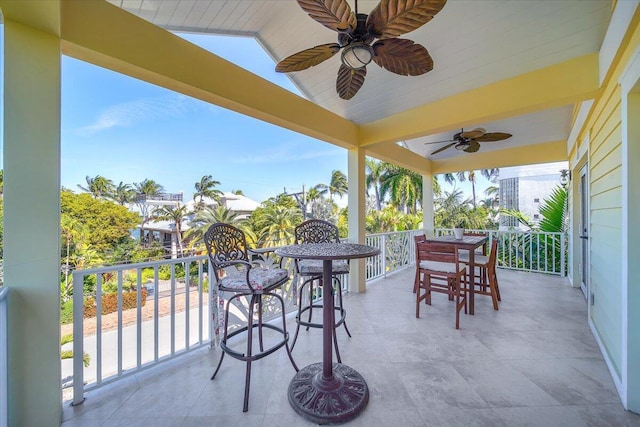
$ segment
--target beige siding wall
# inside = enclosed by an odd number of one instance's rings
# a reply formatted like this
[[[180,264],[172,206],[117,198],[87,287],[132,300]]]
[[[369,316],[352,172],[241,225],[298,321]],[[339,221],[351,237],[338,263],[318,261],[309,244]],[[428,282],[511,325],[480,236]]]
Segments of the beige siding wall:
[[[589,125],[591,139],[589,164],[590,174],[590,229],[591,291],[594,296],[594,303],[591,309],[591,317],[616,371],[620,376],[622,359],[622,299],[622,252],[622,231],[621,227],[622,215],[622,189],[621,172],[622,168],[621,147],[622,138],[621,129],[621,94],[618,85],[608,85],[597,107]]]

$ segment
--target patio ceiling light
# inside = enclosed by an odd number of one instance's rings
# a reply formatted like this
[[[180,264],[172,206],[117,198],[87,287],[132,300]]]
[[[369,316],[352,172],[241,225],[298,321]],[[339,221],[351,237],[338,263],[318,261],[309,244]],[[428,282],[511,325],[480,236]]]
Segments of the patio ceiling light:
[[[370,63],[373,57],[373,50],[370,45],[360,42],[352,42],[344,48],[341,57],[342,63],[346,66],[352,69],[361,69]]]
[[[463,140],[461,141],[455,145],[455,149],[462,151],[470,147],[470,145],[469,141],[465,140]]]

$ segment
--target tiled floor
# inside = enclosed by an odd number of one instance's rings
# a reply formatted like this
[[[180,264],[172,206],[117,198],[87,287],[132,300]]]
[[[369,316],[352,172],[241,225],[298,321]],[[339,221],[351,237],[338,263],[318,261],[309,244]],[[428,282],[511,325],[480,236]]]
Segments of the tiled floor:
[[[369,386],[370,400],[363,413],[348,424],[355,426],[640,426],[640,416],[624,411],[604,361],[587,324],[586,303],[579,289],[570,288],[564,279],[551,276],[502,270],[498,272],[503,300],[499,312],[492,309],[489,297],[477,296],[475,316],[461,315],[461,330],[454,330],[454,306],[443,294],[435,294],[432,306],[421,305],[421,318],[415,319],[415,297],[412,292],[413,270],[406,270],[369,284],[366,293],[349,295],[345,301],[351,339],[340,329],[339,340],[343,362],[361,373]],[[304,426],[313,424],[302,419],[288,404],[287,389],[294,372],[283,350],[253,364],[249,412],[242,413],[245,364],[226,357],[216,380],[209,380],[219,356],[219,350],[202,350],[87,394],[85,403],[76,407],[65,406],[63,426]],[[321,330],[302,331],[293,353],[297,364],[301,367],[321,360]],[[288,327],[293,331],[293,318]]]

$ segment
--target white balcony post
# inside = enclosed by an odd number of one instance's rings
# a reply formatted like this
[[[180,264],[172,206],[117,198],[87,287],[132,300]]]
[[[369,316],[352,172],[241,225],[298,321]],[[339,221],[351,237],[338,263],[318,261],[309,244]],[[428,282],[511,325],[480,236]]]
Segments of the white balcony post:
[[[434,211],[433,207],[434,203],[433,190],[433,175],[423,175],[423,192],[422,196],[423,218],[423,229],[426,235],[433,236],[434,234]]]

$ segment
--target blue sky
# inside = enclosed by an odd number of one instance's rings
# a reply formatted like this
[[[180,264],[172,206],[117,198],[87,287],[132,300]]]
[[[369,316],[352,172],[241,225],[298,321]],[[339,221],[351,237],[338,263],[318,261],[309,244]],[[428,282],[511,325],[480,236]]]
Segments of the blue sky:
[[[224,191],[241,190],[250,198],[262,201],[283,191],[301,191],[303,184],[308,188],[319,183],[328,183],[334,168],[347,173],[347,154],[346,150],[138,80],[64,56],[63,63],[62,135],[62,186],[78,191],[77,184],[86,184],[86,176],[102,175],[117,184],[138,182],[152,178],[170,192],[185,191],[185,201],[192,197],[195,182],[206,174],[221,182],[219,189]],[[286,76],[275,72],[273,61],[253,39],[183,35],[187,39],[293,92],[298,93]]]

